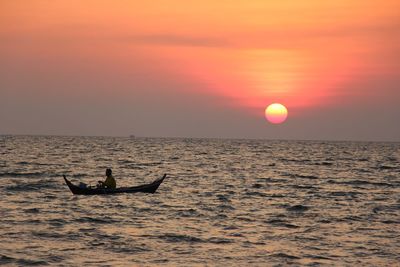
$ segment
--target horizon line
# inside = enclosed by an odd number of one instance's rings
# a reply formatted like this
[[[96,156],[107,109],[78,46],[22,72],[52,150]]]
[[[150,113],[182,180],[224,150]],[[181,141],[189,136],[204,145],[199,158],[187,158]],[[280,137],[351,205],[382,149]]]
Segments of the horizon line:
[[[142,139],[190,139],[229,140],[236,140],[273,141],[282,141],[305,142],[345,142],[384,143],[400,143],[400,140],[365,140],[343,139],[294,139],[262,138],[240,137],[214,137],[206,136],[208,137],[182,136],[148,136],[126,135],[88,135],[66,134],[10,134],[0,133],[0,137],[15,136],[50,137],[92,137],[115,138]]]

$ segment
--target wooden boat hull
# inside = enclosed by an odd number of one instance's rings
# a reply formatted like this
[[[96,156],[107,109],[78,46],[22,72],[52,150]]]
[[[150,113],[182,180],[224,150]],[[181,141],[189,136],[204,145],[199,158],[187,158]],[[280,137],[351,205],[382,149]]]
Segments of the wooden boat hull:
[[[158,188],[162,182],[163,182],[167,175],[165,173],[162,178],[158,179],[153,182],[152,183],[138,186],[130,187],[122,187],[114,189],[96,188],[82,188],[78,186],[73,184],[64,176],[64,178],[65,182],[73,194],[78,195],[101,195],[108,194],[131,193],[136,193],[140,192],[145,193],[155,193]]]

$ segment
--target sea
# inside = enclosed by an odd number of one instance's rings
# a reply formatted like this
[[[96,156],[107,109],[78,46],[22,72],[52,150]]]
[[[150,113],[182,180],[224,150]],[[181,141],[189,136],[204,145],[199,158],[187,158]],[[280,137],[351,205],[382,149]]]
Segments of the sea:
[[[0,136],[0,265],[11,266],[270,266],[400,266],[400,143],[255,140],[195,139],[177,138],[142,138],[43,136]],[[72,182],[95,185],[98,180],[105,180],[105,168],[112,168],[118,187],[146,184],[167,174],[167,178],[153,195],[143,193],[93,196],[73,195],[63,181],[62,175],[66,175]]]

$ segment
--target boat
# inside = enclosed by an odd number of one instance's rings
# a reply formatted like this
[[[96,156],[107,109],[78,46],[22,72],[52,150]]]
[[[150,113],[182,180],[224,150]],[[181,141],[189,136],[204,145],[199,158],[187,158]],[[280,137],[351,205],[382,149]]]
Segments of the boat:
[[[80,186],[75,185],[68,180],[64,174],[63,176],[65,182],[73,194],[78,195],[102,195],[107,194],[130,193],[136,193],[140,192],[145,193],[155,193],[159,186],[163,182],[167,175],[165,173],[162,178],[156,180],[151,183],[137,186],[129,187],[121,187],[114,189],[101,188],[93,187],[89,187],[81,183]]]

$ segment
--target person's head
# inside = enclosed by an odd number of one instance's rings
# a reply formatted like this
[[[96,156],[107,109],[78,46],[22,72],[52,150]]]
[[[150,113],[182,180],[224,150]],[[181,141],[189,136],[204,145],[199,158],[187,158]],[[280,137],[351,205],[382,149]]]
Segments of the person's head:
[[[106,176],[111,176],[112,174],[112,170],[109,168],[107,168],[106,171]]]

